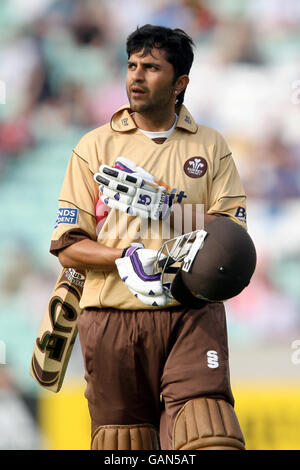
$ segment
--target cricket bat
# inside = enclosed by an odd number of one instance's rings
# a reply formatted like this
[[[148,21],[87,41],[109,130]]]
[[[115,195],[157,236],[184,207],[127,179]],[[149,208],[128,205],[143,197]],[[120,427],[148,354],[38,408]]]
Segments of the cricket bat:
[[[70,357],[77,335],[77,319],[82,311],[79,304],[83,289],[85,280],[85,271],[77,271],[72,268],[63,268],[55,285],[41,323],[38,333],[33,352],[30,369],[30,373],[35,380],[43,387],[54,392],[58,392],[61,388]]]

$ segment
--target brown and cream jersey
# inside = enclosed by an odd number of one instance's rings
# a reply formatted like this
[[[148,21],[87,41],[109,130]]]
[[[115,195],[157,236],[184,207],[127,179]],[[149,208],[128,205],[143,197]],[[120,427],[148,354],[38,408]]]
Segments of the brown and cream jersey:
[[[201,212],[209,214],[224,214],[246,227],[246,196],[231,153],[223,137],[216,131],[208,127],[196,124],[192,116],[185,107],[181,106],[176,127],[173,133],[165,140],[154,141],[138,130],[130,113],[130,109],[127,104],[115,113],[110,122],[86,134],[72,152],[59,198],[59,211],[52,237],[50,251],[56,256],[61,249],[86,237],[111,247],[126,248],[133,242],[142,242],[146,248],[158,250],[163,242],[178,234],[165,223],[134,217],[113,209],[107,210],[106,206],[100,205],[103,214],[96,214],[97,203],[99,199],[99,188],[93,177],[102,163],[113,167],[118,157],[126,157],[153,175],[156,182],[166,187],[176,202],[186,204],[185,209],[196,207]],[[106,272],[88,270],[80,306],[125,309],[146,309],[144,305],[129,291],[118,275],[117,270]],[[190,226],[184,232],[191,231]]]

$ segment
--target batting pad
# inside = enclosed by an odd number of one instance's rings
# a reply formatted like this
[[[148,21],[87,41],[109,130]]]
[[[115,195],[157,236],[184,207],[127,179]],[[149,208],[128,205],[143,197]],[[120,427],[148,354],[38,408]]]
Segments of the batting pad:
[[[198,398],[187,402],[179,412],[176,418],[173,431],[173,448],[176,450],[245,450],[245,444],[243,435],[241,430],[233,407],[226,401],[206,398]]]
[[[92,437],[91,450],[160,450],[158,433],[154,426],[147,424],[142,424],[140,425],[108,425],[97,428]]]

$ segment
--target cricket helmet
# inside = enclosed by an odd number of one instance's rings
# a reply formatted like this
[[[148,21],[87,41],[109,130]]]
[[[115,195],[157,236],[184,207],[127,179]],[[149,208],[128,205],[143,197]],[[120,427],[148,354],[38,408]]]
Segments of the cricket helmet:
[[[172,296],[183,305],[192,308],[201,308],[209,302],[222,302],[239,294],[249,283],[256,267],[256,252],[254,244],[246,229],[228,217],[220,216],[211,221],[203,230],[193,232],[194,241],[190,246],[172,282],[170,289]],[[179,238],[177,245],[183,244],[180,240],[184,235]]]

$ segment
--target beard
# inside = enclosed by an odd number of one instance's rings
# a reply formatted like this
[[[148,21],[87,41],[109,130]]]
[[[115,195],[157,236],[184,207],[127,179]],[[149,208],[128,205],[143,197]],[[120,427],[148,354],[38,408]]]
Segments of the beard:
[[[151,97],[147,96],[148,92],[140,97],[136,98],[137,97],[132,97],[130,92],[131,91],[127,90],[127,94],[130,105],[131,111],[143,114],[156,113],[160,111],[165,111],[169,107],[172,102],[172,92],[169,88],[168,90],[159,93]]]

